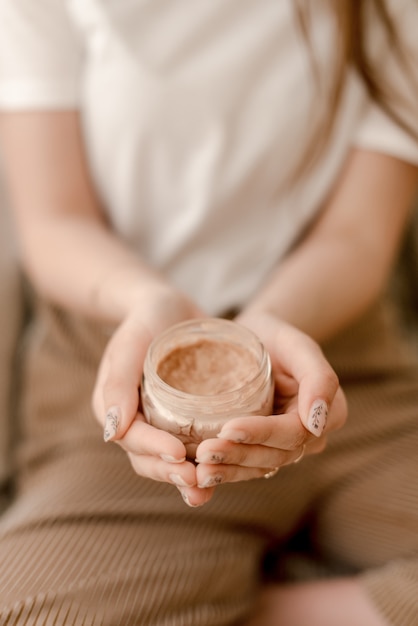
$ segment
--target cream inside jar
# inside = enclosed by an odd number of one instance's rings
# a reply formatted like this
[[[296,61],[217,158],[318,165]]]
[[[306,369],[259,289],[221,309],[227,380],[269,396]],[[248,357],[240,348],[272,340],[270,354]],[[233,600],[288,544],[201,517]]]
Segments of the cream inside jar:
[[[239,345],[232,343],[210,339],[204,339],[191,344],[175,348],[164,357],[157,367],[157,374],[167,385],[191,395],[211,396],[227,393],[240,388],[253,379],[258,367],[257,357],[251,352]]]

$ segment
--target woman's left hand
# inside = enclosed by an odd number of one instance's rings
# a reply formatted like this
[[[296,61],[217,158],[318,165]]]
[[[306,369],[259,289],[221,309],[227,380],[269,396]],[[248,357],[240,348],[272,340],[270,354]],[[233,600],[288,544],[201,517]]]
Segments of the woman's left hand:
[[[269,314],[247,317],[243,314],[235,320],[253,330],[260,338],[270,354],[275,382],[275,414],[268,416],[248,416],[231,419],[222,429],[217,438],[203,441],[198,447],[196,453],[198,487],[192,488],[189,495],[192,501],[194,489],[212,487],[221,483],[242,481],[275,474],[278,468],[299,461],[305,455],[320,453],[325,448],[327,434],[342,427],[347,417],[347,406],[337,376],[325,358],[318,344],[302,332]]]

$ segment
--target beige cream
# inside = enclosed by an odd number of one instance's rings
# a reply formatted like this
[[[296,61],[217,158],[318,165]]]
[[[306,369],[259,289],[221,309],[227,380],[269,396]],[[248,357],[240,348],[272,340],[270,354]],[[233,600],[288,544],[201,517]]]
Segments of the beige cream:
[[[240,346],[226,342],[206,340],[202,340],[191,345],[176,347],[158,364],[157,373],[159,377],[172,387],[189,394],[207,396],[217,395],[240,389],[257,375],[259,366],[256,356],[252,353]]]

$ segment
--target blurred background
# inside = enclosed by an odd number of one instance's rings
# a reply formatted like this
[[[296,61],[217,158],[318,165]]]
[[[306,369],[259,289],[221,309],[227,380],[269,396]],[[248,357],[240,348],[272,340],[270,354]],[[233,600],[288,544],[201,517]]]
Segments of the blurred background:
[[[7,203],[0,167],[0,308],[0,511],[8,494],[8,484],[11,473],[11,453],[12,431],[16,421],[15,408],[14,402],[16,398],[17,390],[15,386],[17,379],[14,375],[16,368],[18,342],[23,319],[23,295],[21,277],[17,259],[17,255]]]

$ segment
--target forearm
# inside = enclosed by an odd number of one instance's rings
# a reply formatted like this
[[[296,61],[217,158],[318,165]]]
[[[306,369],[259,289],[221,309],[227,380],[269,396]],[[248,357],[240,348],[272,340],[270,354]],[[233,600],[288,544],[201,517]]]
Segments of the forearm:
[[[109,228],[90,177],[77,112],[55,112],[3,114],[0,118],[0,126],[5,175],[8,183],[10,199],[15,215],[23,267],[37,290],[51,301],[106,322],[118,322],[142,297],[152,297],[153,292],[168,289],[162,278],[145,265],[136,253]]]
[[[388,269],[381,267],[379,273],[376,272],[373,256],[365,246],[357,245],[350,240],[342,238],[326,241],[313,239],[288,257],[275,272],[264,288],[249,305],[245,311],[246,315],[265,312],[271,313],[301,329],[319,342],[326,341],[358,317],[378,295],[384,284]]]
[[[109,230],[107,226],[88,216],[61,214],[45,216],[30,227],[30,232],[25,229],[21,233],[22,258],[24,266],[34,287],[41,295],[58,304],[107,323],[117,323],[143,299],[168,290],[168,286],[163,278],[142,262],[138,254]]]
[[[353,150],[334,189],[325,206],[320,218],[305,237],[280,265],[263,288],[249,304],[243,315],[266,312],[271,313],[295,325],[318,341],[326,341],[361,315],[385,287],[396,257],[408,219],[418,180],[417,168],[388,156],[359,150]]]

